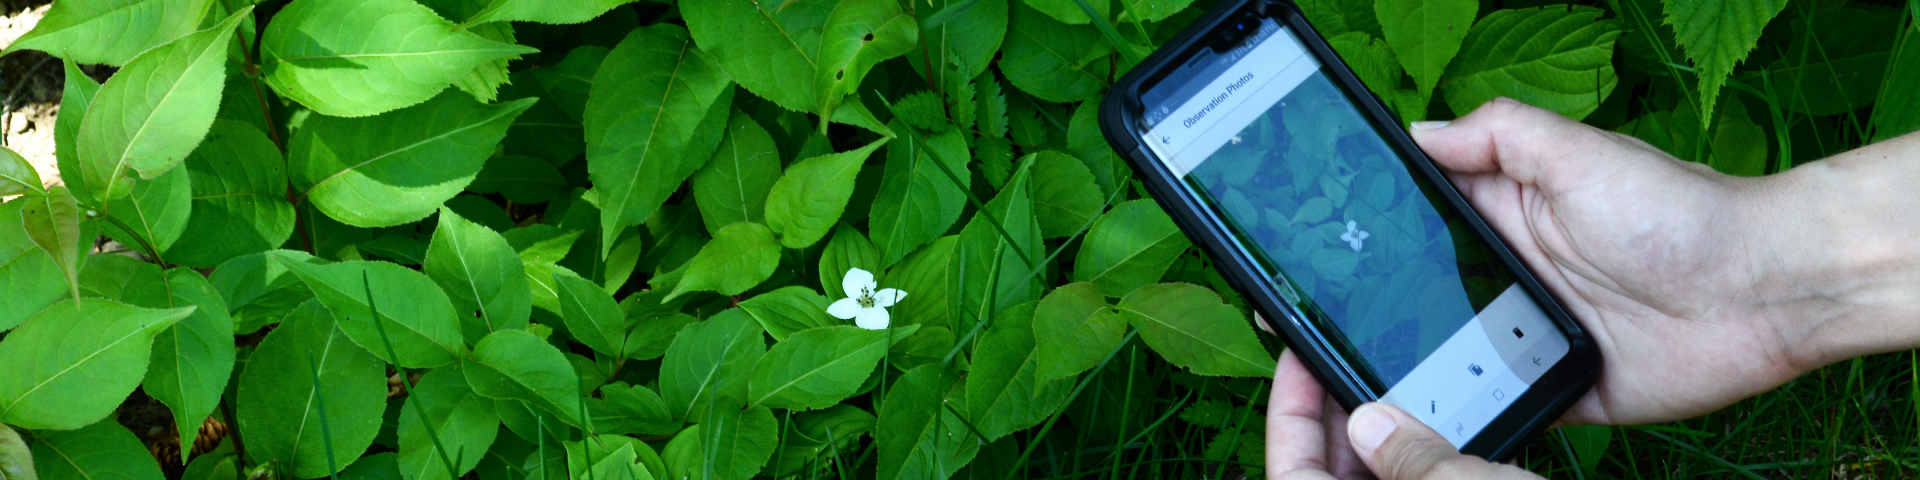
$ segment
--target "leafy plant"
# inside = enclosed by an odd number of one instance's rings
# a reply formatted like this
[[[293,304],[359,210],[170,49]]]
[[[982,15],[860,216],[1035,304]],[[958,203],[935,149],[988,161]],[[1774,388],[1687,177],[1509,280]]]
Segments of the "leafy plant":
[[[502,480],[799,477],[950,478],[1258,475],[1265,385],[1280,344],[1251,330],[1248,306],[1149,198],[1097,131],[1097,99],[1120,76],[1214,1],[956,0],[797,0],[784,2],[584,0],[58,0],[38,27],[8,48],[42,50],[65,60],[66,86],[55,137],[64,186],[47,187],[23,158],[0,148],[0,246],[0,418],[0,478],[373,478]],[[1595,6],[1465,0],[1299,1],[1306,15],[1346,62],[1404,121],[1450,118],[1503,95],[1641,138],[1675,156],[1754,176],[1920,128],[1919,6],[1900,11],[1874,2],[1743,2],[1612,0]],[[1345,213],[1395,204],[1385,153],[1335,146],[1365,124],[1330,105],[1312,117],[1259,125],[1271,134],[1232,146],[1255,159],[1299,153],[1338,159],[1332,164],[1211,165],[1194,173],[1235,185],[1221,205],[1298,266],[1297,288],[1351,292],[1351,308],[1394,308],[1395,285],[1354,282],[1356,270],[1390,273],[1347,246],[1360,232]],[[1604,471],[1612,429],[1564,433],[1533,468]],[[1421,238],[1379,244],[1446,245],[1439,225],[1427,232],[1370,232]],[[1244,183],[1250,168],[1279,168],[1288,186]],[[119,67],[103,85],[84,75],[79,63]],[[143,407],[164,413],[146,424],[126,413]]]

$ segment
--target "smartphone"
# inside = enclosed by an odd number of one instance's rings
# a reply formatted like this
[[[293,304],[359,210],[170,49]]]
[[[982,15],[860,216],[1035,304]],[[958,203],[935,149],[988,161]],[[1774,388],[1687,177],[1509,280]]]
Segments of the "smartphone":
[[[1225,0],[1121,78],[1105,97],[1099,116],[1109,144],[1132,164],[1149,192],[1217,266],[1347,410],[1369,401],[1387,401],[1418,418],[1466,453],[1505,462],[1581,397],[1599,377],[1600,357],[1593,341],[1507,247],[1408,136],[1400,121],[1365,87],[1291,3],[1284,0]]]

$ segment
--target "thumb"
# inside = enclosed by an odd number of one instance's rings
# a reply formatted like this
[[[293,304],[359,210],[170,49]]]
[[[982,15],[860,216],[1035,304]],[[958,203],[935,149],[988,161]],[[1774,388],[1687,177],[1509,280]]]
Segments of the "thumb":
[[[1633,143],[1621,136],[1585,125],[1556,113],[1503,97],[1489,101],[1464,116],[1449,122],[1417,122],[1408,130],[1413,139],[1437,164],[1448,170],[1463,173],[1501,173],[1523,184],[1536,185],[1559,178],[1583,178],[1579,169],[1606,168],[1618,158],[1622,149]]]
[[[1348,425],[1348,435],[1357,454],[1373,473],[1384,480],[1440,479],[1539,478],[1530,473],[1512,466],[1492,463],[1480,458],[1463,454],[1441,436],[1416,419],[1393,406],[1377,402],[1364,405],[1352,412]]]

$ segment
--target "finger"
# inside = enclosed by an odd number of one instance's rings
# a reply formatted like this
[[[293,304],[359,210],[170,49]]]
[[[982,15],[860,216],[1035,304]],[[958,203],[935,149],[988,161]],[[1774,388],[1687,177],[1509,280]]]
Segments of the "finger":
[[[1450,122],[1417,122],[1409,131],[1416,142],[1438,165],[1455,172],[1474,173],[1500,172],[1524,184],[1534,184],[1559,178],[1585,178],[1586,169],[1608,168],[1597,163],[1623,156],[1607,154],[1633,143],[1626,138],[1585,125],[1555,113],[1506,98],[1497,98],[1482,105],[1467,115]]]
[[[1323,402],[1323,423],[1328,441],[1328,472],[1338,478],[1349,479],[1357,479],[1372,478],[1372,475],[1352,447],[1346,430],[1349,419],[1348,413],[1329,395]]]
[[[1364,405],[1353,412],[1348,428],[1354,450],[1378,477],[1389,480],[1442,479],[1539,478],[1513,466],[1491,463],[1480,458],[1462,454],[1449,442],[1413,417],[1390,405],[1375,402]]]
[[[1326,467],[1327,440],[1321,422],[1324,391],[1295,355],[1292,349],[1286,349],[1277,363],[1274,385],[1271,391],[1266,421],[1266,444],[1267,470],[1269,478],[1280,478],[1293,471],[1323,471]]]

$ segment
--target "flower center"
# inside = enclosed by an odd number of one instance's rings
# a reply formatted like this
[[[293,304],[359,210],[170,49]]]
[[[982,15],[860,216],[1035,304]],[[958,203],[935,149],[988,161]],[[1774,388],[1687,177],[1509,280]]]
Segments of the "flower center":
[[[873,308],[876,303],[870,288],[862,288],[860,295],[856,298],[856,302],[863,308]]]

